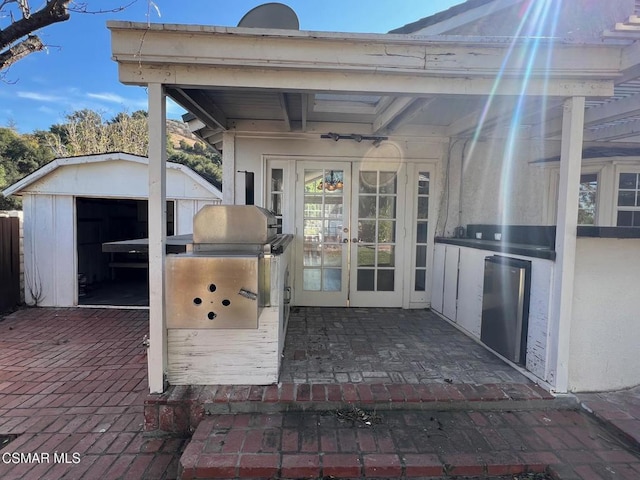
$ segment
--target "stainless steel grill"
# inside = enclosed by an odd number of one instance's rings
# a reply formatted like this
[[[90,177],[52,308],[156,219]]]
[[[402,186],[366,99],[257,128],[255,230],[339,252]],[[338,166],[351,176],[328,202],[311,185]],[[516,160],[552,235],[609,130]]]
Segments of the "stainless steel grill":
[[[188,254],[168,256],[166,264],[167,278],[167,327],[172,328],[205,329],[240,328],[257,328],[262,307],[270,305],[271,293],[271,257],[282,252],[293,238],[289,235],[277,235],[276,217],[271,212],[256,206],[224,205],[209,205],[200,210],[194,219],[193,243]]]

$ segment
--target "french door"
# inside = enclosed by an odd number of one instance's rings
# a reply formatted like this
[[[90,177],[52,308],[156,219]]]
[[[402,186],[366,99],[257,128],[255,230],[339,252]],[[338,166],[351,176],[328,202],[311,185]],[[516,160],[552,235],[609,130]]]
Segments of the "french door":
[[[354,162],[298,162],[296,193],[296,304],[309,306],[402,307],[403,262],[404,214],[404,192],[400,192],[400,179],[405,180],[404,166],[400,164],[384,163],[377,164]]]

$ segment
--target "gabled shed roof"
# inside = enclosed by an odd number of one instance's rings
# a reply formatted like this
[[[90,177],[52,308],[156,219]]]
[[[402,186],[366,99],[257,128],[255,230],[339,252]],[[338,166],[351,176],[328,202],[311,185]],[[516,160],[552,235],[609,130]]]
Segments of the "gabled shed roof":
[[[66,166],[88,164],[94,164],[112,161],[123,161],[146,165],[149,161],[148,157],[139,156],[120,152],[109,153],[59,158],[55,159],[20,180],[7,188],[1,193],[6,197],[12,195],[18,195],[30,186],[62,167]],[[218,198],[222,198],[222,192],[217,188],[187,166],[180,164],[171,162],[167,162],[167,168],[176,170],[181,172],[201,187],[209,192]]]

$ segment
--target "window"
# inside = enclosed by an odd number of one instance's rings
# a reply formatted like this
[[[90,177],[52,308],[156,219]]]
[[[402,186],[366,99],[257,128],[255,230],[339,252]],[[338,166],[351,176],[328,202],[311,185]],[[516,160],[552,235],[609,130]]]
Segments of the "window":
[[[596,221],[596,212],[598,183],[598,174],[594,173],[592,174],[582,174],[580,178],[579,197],[578,224],[581,225],[595,225]]]
[[[626,173],[624,172],[619,174],[618,181],[617,212],[617,226],[627,226],[640,227],[640,173]]]
[[[280,168],[271,169],[269,204],[267,208],[275,214],[277,226],[277,233],[282,234],[283,210],[284,184],[284,169]]]
[[[419,172],[417,182],[417,201],[416,224],[416,241],[415,274],[415,291],[426,291],[427,258],[428,238],[428,216],[430,189],[430,172]]]

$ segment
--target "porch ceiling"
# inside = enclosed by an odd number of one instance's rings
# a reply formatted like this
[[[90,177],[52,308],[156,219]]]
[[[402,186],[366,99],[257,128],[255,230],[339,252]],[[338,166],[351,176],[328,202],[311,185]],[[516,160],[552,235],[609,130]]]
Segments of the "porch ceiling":
[[[573,44],[569,42],[540,42],[526,75],[514,59],[530,50],[525,41],[461,37],[416,37],[401,35],[369,35],[167,25],[153,25],[110,22],[114,58],[118,63],[122,82],[136,84],[163,83],[169,96],[191,113],[191,128],[213,145],[220,145],[222,132],[229,129],[282,132],[323,133],[330,131],[371,135],[409,134],[414,135],[469,136],[477,133],[478,125],[482,125],[481,135],[504,135],[505,128],[513,125],[514,111],[518,111],[519,134],[553,139],[560,137],[563,99],[570,96],[587,96],[585,141],[640,141],[640,45],[636,41],[615,39],[599,44]]]

